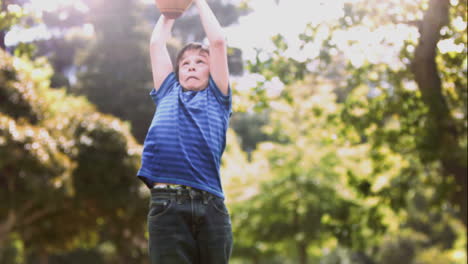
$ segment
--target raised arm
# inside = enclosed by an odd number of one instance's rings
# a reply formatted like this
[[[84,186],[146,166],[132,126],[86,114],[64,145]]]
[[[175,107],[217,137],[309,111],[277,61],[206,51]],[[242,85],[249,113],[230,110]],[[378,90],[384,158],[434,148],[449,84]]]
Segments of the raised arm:
[[[209,42],[210,58],[210,73],[214,81],[223,94],[228,95],[229,73],[227,55],[227,48],[226,41],[223,30],[215,16],[205,0],[193,0],[199,10],[201,21]]]
[[[151,65],[154,84],[154,89],[158,90],[166,77],[173,71],[173,67],[166,44],[168,39],[171,37],[171,31],[174,23],[174,19],[169,19],[162,15],[161,15],[154,28],[152,34],[150,42],[150,49]]]

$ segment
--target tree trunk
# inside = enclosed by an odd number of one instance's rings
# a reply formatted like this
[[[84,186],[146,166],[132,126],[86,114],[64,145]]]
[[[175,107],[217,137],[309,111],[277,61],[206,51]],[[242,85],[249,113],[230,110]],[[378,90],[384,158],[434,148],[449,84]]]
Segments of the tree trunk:
[[[7,240],[9,235],[13,230],[18,219],[18,215],[14,208],[15,208],[14,201],[13,197],[11,198],[7,198],[6,204],[7,212],[7,216],[5,220],[0,223],[0,248],[2,248]],[[3,191],[7,192],[9,194],[14,194],[15,189],[14,182],[12,175],[13,175],[11,166],[6,166],[3,171],[0,171],[5,179],[6,183]],[[6,196],[9,197],[9,195]]]
[[[13,229],[14,224],[15,226],[16,216],[13,212],[9,211],[7,219],[4,222],[0,223],[0,248],[3,248],[4,244],[6,241],[10,233]]]
[[[38,263],[41,264],[48,264],[49,262],[49,257],[47,252],[43,251],[40,252],[38,258],[39,256]]]
[[[449,0],[430,0],[428,8],[425,13],[419,29],[420,33],[420,37],[418,45],[415,50],[414,58],[411,65],[414,76],[422,95],[422,99],[429,109],[428,118],[426,125],[428,136],[425,140],[425,144],[431,145],[431,151],[437,154],[437,158],[441,161],[445,177],[454,176],[457,184],[459,188],[454,193],[452,200],[454,204],[460,207],[460,218],[466,226],[467,222],[467,170],[466,161],[461,159],[465,150],[459,144],[460,135],[457,130],[454,120],[450,114],[449,108],[442,91],[442,84],[436,62],[436,50],[437,44],[441,38],[440,33],[441,28],[449,23],[449,10],[450,4]]]
[[[0,30],[0,48],[6,51],[5,39],[6,33],[4,30]],[[0,12],[0,13],[5,12],[6,12],[7,8],[6,0],[0,0],[1,1]]]
[[[308,261],[307,248],[308,243],[305,241],[307,241],[305,237],[301,238],[303,239],[297,240],[296,246],[297,244],[297,247],[299,260],[299,264],[307,264]],[[300,199],[295,202],[295,206],[293,206],[294,210],[293,225],[295,230],[294,234],[299,234],[304,231],[301,225],[301,217],[299,213],[299,205],[301,201]],[[297,185],[296,177],[294,177],[294,180]],[[297,190],[301,189],[300,188],[299,185]]]
[[[299,242],[298,244],[299,262],[301,264],[307,264],[308,262],[307,247],[307,243],[303,242]]]
[[[252,263],[255,264],[260,264],[260,257],[258,256],[254,256],[252,259]]]
[[[0,31],[0,49],[4,49],[2,50],[6,51],[5,39],[5,35],[6,35],[4,31]]]

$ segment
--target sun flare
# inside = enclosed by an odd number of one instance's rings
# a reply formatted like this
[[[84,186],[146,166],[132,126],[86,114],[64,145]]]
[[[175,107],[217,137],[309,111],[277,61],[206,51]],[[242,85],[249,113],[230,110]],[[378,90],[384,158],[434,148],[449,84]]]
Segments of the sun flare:
[[[74,6],[77,10],[84,11],[84,13],[88,9],[85,4],[81,1],[77,0],[30,0],[30,5],[33,10],[38,11],[42,11],[53,12],[60,8],[61,7],[70,6]]]

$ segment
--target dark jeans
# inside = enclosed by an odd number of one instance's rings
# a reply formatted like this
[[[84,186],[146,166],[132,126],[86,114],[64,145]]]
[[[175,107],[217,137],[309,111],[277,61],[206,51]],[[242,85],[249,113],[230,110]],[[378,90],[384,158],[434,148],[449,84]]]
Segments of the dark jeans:
[[[151,189],[151,199],[148,217],[149,243],[149,253],[152,264],[219,264],[228,263],[231,254],[233,241],[230,218],[223,199],[202,191],[194,189],[181,189],[177,190],[167,189]]]

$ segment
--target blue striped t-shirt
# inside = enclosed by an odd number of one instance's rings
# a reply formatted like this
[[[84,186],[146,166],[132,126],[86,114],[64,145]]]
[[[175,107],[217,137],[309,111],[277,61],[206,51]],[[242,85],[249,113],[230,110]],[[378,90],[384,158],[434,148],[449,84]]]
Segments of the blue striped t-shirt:
[[[220,177],[220,162],[226,143],[226,134],[231,113],[231,88],[228,95],[223,95],[210,76],[207,89],[199,91],[185,91],[177,80],[175,74],[171,73],[166,78],[158,90],[152,90],[150,94],[157,107],[144,143],[141,167],[137,175],[150,187],[155,182],[163,183],[180,184],[204,190],[217,196],[224,198]]]

